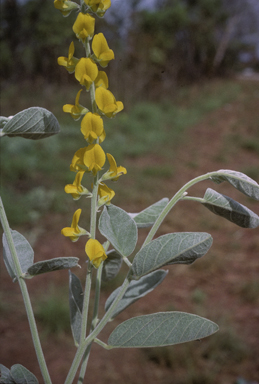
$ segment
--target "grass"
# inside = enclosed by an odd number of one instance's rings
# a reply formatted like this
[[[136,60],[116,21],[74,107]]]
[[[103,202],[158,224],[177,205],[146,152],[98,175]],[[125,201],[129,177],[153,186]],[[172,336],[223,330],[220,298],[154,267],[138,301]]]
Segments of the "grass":
[[[42,294],[37,300],[35,304],[35,317],[43,327],[43,331],[47,334],[52,334],[59,335],[66,332],[69,332],[70,328],[70,323],[68,303],[67,297],[62,290],[52,287],[50,287],[44,297]]]
[[[144,349],[142,351],[146,358],[159,366],[164,366],[170,369],[174,374],[174,384],[215,384],[220,382],[220,372],[228,365],[238,364],[247,359],[251,358],[248,347],[233,329],[233,325],[227,324],[225,320],[224,325],[219,332],[214,335],[197,342],[186,343],[168,347]]]
[[[2,139],[1,152],[1,192],[9,219],[12,226],[27,223],[34,223],[43,215],[48,212],[70,212],[74,203],[63,191],[63,186],[68,183],[72,183],[74,176],[68,169],[74,152],[85,144],[79,129],[80,125],[62,112],[62,106],[65,102],[66,89],[48,86],[40,93],[36,84],[31,94],[28,83],[20,92],[24,97],[17,99],[17,88],[12,86],[6,90],[2,108],[6,115],[18,112],[18,106],[22,109],[38,104],[55,112],[61,124],[61,133],[54,137],[39,141],[28,141],[21,138],[10,139],[6,137]],[[103,145],[105,151],[112,154],[120,165],[128,158],[134,159],[149,154],[172,160],[174,149],[184,139],[186,131],[211,111],[236,97],[238,87],[235,83],[219,84],[215,87],[209,84],[200,87],[186,88],[172,101],[167,100],[159,104],[142,102],[134,106],[130,111],[122,113],[114,119],[104,121],[107,137]],[[173,167],[155,165],[151,164],[142,170],[136,178],[157,179],[171,177],[174,171]],[[74,86],[67,89],[68,95],[75,92]],[[13,200],[17,201],[14,208]]]

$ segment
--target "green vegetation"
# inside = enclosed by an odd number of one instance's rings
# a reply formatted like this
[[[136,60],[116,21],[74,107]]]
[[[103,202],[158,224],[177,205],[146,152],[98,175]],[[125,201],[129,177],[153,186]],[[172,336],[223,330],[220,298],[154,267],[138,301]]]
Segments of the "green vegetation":
[[[37,300],[35,304],[35,316],[42,326],[46,334],[53,334],[58,335],[62,333],[70,331],[70,327],[69,310],[67,300],[67,294],[61,290],[53,287],[50,287],[45,297],[41,295]]]
[[[142,188],[143,177],[148,180],[167,178],[173,175],[174,169],[171,165],[174,157],[174,151],[181,141],[187,137],[187,130],[196,124],[210,112],[235,99],[241,87],[233,82],[229,81],[225,83],[213,83],[202,86],[198,89],[196,86],[183,89],[172,101],[165,101],[158,104],[150,103],[138,103],[129,112],[125,112],[111,120],[106,120],[106,130],[110,140],[104,142],[105,152],[113,153],[119,164],[125,163],[128,159],[135,159],[147,155],[157,156],[167,161],[167,165],[146,164],[133,181]],[[21,138],[15,138],[14,140],[2,139],[1,153],[1,178],[6,181],[2,187],[2,194],[11,225],[35,222],[43,215],[51,210],[55,212],[67,212],[73,208],[73,203],[62,190],[60,186],[73,182],[69,166],[75,148],[83,146],[82,136],[75,127],[75,123],[71,120],[66,120],[66,124],[62,123],[66,117],[62,111],[63,96],[64,92],[62,88],[59,93],[55,92],[52,96],[53,100],[49,99],[47,94],[42,94],[41,104],[45,107],[47,103],[53,104],[56,97],[60,108],[57,112],[57,116],[61,122],[61,133],[54,137],[41,141],[29,142]],[[6,94],[10,99],[10,103],[14,103],[14,96],[19,90],[13,91]],[[7,111],[11,114],[8,98],[3,102],[3,115],[6,106]],[[23,106],[28,107],[31,100],[31,96],[26,99],[26,92],[23,98]],[[40,98],[40,93],[35,89],[36,101]],[[15,200],[17,205],[12,205]]]

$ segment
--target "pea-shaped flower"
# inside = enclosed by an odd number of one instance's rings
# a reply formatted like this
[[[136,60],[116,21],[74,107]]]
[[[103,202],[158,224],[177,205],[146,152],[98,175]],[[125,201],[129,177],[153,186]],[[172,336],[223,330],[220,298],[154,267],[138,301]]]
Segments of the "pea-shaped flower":
[[[102,118],[98,114],[89,112],[83,117],[81,124],[81,131],[84,136],[84,138],[91,144],[95,139],[96,141],[99,137],[99,143],[103,142],[105,138],[105,134],[103,122]]]
[[[109,205],[112,199],[115,195],[115,192],[105,184],[104,183],[100,183],[98,187],[98,195],[99,199],[98,200],[98,206],[100,207],[105,204]]]
[[[79,237],[84,235],[89,234],[86,230],[78,226],[78,224],[82,210],[80,209],[79,209],[74,213],[73,217],[71,227],[67,227],[62,229],[61,233],[65,236],[70,238],[72,242],[76,242],[79,238]]]
[[[98,107],[100,111],[108,117],[110,118],[114,116],[124,108],[123,103],[120,101],[116,101],[116,100],[113,94],[108,90],[103,88],[104,87],[100,87],[96,89],[95,94],[95,100]]]
[[[94,53],[94,58],[102,67],[106,67],[110,61],[114,59],[114,53],[109,47],[105,37],[104,37],[103,33],[99,33],[94,36],[92,43],[92,49]]]
[[[98,268],[102,262],[103,261],[107,258],[107,256],[103,247],[99,242],[98,240],[94,239],[89,239],[86,244],[85,249],[85,251],[92,265],[96,268]]]
[[[111,6],[111,0],[84,0],[85,3],[90,7],[91,7],[92,11],[97,13],[98,15],[102,17],[105,13],[107,9]]]
[[[75,101],[75,105],[69,104],[64,105],[63,107],[63,111],[67,113],[70,113],[73,119],[76,120],[80,119],[81,115],[85,115],[88,111],[88,109],[79,104],[79,100],[82,89],[77,93]]]
[[[94,82],[95,83],[95,87],[98,88],[98,87],[102,87],[106,89],[108,89],[108,79],[107,74],[103,71],[99,71],[97,76]]]
[[[70,166],[70,170],[76,172],[82,170],[88,171],[93,173],[95,176],[97,172],[101,170],[105,162],[106,157],[104,152],[102,148],[99,144],[92,144],[87,147],[83,148],[81,148],[75,153]]]
[[[84,176],[85,171],[81,170],[83,171],[78,171],[77,173],[74,181],[73,184],[67,184],[65,187],[65,192],[72,195],[72,196],[74,200],[78,200],[82,195],[86,195],[91,196],[91,195],[88,190],[84,187],[81,185],[83,174]]]
[[[74,44],[72,41],[69,47],[68,57],[63,57],[63,56],[58,58],[58,64],[65,67],[69,73],[73,73],[75,71],[75,67],[79,60],[73,56],[74,54],[75,49]]]
[[[78,39],[82,41],[84,43],[87,37],[88,38],[92,38],[94,33],[95,24],[95,20],[94,17],[93,17],[88,14],[83,14],[81,11],[78,15],[76,20],[72,28]]]
[[[87,168],[84,163],[84,155],[87,147],[83,147],[85,148],[79,148],[81,149],[77,150],[73,157],[70,167],[70,171],[72,171],[76,172],[82,170],[87,171]]]
[[[75,68],[75,76],[78,81],[79,81],[81,85],[85,86],[88,91],[90,87],[93,82],[94,82],[98,75],[98,70],[97,66],[93,61],[92,59],[88,58],[81,58],[77,64]]]
[[[85,165],[88,169],[88,171],[92,172],[94,176],[96,175],[98,171],[100,171],[105,163],[106,157],[104,152],[102,148],[99,144],[92,144],[87,147],[86,148],[84,155],[84,159],[83,160]]]
[[[64,16],[68,16],[71,12],[72,10],[77,9],[78,9],[79,6],[75,2],[63,0],[54,0],[54,7],[59,10],[60,10],[63,15]]]
[[[120,176],[127,173],[127,169],[121,166],[117,166],[116,162],[113,156],[112,155],[107,153],[107,158],[109,162],[110,166],[110,168],[108,172],[109,179],[114,180],[112,181],[117,181]]]

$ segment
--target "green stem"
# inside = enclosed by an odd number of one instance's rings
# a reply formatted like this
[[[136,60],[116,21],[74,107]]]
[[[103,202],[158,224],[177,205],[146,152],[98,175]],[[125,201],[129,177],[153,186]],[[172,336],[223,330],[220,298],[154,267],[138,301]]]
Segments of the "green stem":
[[[103,266],[103,262],[98,269],[97,273],[95,291],[95,296],[93,314],[90,332],[94,331],[93,330],[96,326],[98,322],[98,315],[99,305],[101,286],[101,279]],[[92,344],[93,343],[90,343],[86,350],[85,354],[84,355],[83,360],[80,371],[78,382],[78,384],[82,383],[84,379],[88,362],[89,358],[90,351]]]
[[[206,200],[202,198],[191,196],[185,196],[181,199],[183,200],[196,201],[194,202],[205,203],[206,201]]]
[[[209,173],[208,173],[193,179],[184,185],[173,197],[168,203],[159,216],[151,229],[142,246],[142,248],[146,245],[152,240],[164,219],[174,206],[176,203],[182,199],[186,199],[185,193],[190,187],[201,181],[203,181],[210,178],[215,175],[218,175],[218,172],[211,172]]]
[[[123,285],[122,285],[119,293],[111,305],[109,309],[105,314],[93,331],[92,331],[80,346],[79,346],[73,362],[67,377],[65,384],[72,384],[74,378],[76,374],[78,368],[83,357],[87,347],[92,343],[97,336],[109,321],[112,317],[113,313],[128,287],[130,283],[129,275],[131,271],[129,271],[128,275],[125,279]]]
[[[95,113],[97,113],[98,112],[95,100],[95,84],[93,81],[92,83],[89,90],[90,92],[90,96],[92,108],[92,112]],[[89,40],[89,38],[87,38],[84,45],[85,46],[86,56],[87,57],[89,58],[91,55],[91,50]]]
[[[21,277],[23,273],[22,271],[13,240],[11,232],[2,201],[0,196],[0,217],[2,225],[12,257],[15,269],[15,274],[16,274],[21,291],[27,315],[32,337],[34,346],[43,378],[45,384],[51,384],[51,380],[46,363],[41,345],[32,307],[29,295],[26,284],[23,278]]]

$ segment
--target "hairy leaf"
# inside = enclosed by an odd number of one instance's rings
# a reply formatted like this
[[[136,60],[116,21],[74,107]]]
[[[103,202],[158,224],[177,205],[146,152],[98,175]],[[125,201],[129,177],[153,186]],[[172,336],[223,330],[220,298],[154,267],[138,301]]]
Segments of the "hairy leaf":
[[[83,300],[84,294],[83,296],[83,291],[79,278],[75,275],[69,271],[69,297],[70,317],[71,327],[74,340],[76,346],[78,346],[80,341],[80,337],[82,318]]]
[[[145,209],[139,213],[129,213],[130,217],[132,217],[136,223],[138,228],[144,228],[152,226],[155,222],[156,220],[167,204],[169,200],[168,198],[164,198],[149,207]]]
[[[202,203],[204,206],[214,213],[242,227],[247,228],[256,228],[259,224],[259,216],[249,209],[227,196],[221,194],[209,188],[208,188],[205,193],[204,197],[205,203]]]
[[[163,312],[161,313],[157,313],[135,317],[125,321],[122,323],[113,331],[108,340],[108,344],[112,347],[122,348],[139,347],[153,347],[171,345],[182,343],[203,338],[215,333],[218,329],[217,325],[211,321],[196,315],[180,312]]]
[[[14,383],[19,384],[38,384],[38,381],[36,377],[27,369],[21,365],[20,364],[16,364],[12,366],[10,371],[11,373],[12,378],[14,379]]]
[[[126,212],[120,208],[112,204],[104,208],[99,220],[99,229],[103,236],[104,236],[110,241],[113,246],[122,256],[127,257],[134,251],[137,241],[138,236],[137,231],[137,226],[133,219]]]
[[[25,276],[26,278],[30,278],[37,275],[58,270],[67,269],[74,267],[79,266],[78,263],[79,259],[76,257],[58,257],[60,258],[55,258],[48,260],[41,261],[33,264],[30,268],[29,267]]]
[[[22,272],[25,273],[29,267],[33,264],[34,256],[34,252],[32,248],[26,238],[18,232],[14,230],[11,230],[11,233],[14,244],[16,250],[17,256],[19,260]],[[6,267],[12,279],[14,279],[18,276],[16,276],[15,268],[13,262],[12,255],[9,248],[6,236],[7,235],[3,234],[3,256]]]
[[[1,132],[1,136],[6,135],[10,137],[15,137],[19,136],[24,138],[36,140],[48,137],[58,133],[60,131],[60,127],[58,121],[54,115],[49,111],[43,108],[39,107],[32,107],[18,113],[6,122]]]
[[[115,278],[117,275],[121,267],[122,263],[122,259],[121,255],[114,250],[111,250],[105,254],[107,254],[107,259],[104,260],[103,264],[102,277],[102,281],[107,282]]]
[[[151,273],[140,278],[139,280],[131,281],[124,295],[117,306],[112,316],[113,318],[116,316],[126,308],[142,297],[146,295],[150,292],[160,284],[162,283],[168,272],[163,270],[158,270]],[[105,310],[107,311],[114,300],[117,296],[119,292],[121,287],[118,287],[108,298],[105,304]]]
[[[259,186],[256,181],[255,181],[243,173],[230,170],[219,170],[218,172],[217,170],[217,175],[214,175],[211,179],[218,184],[224,181],[227,181],[233,186],[244,194],[254,199],[259,200]]]
[[[5,365],[0,364],[0,384],[15,384],[15,382],[12,377],[11,374],[10,370],[4,366]]]
[[[212,244],[212,239],[211,234],[199,232],[179,232],[181,233],[176,233],[164,235],[152,241],[141,249],[136,255],[132,264],[132,270],[133,278],[138,278],[167,264],[190,264],[205,254],[209,249]]]

